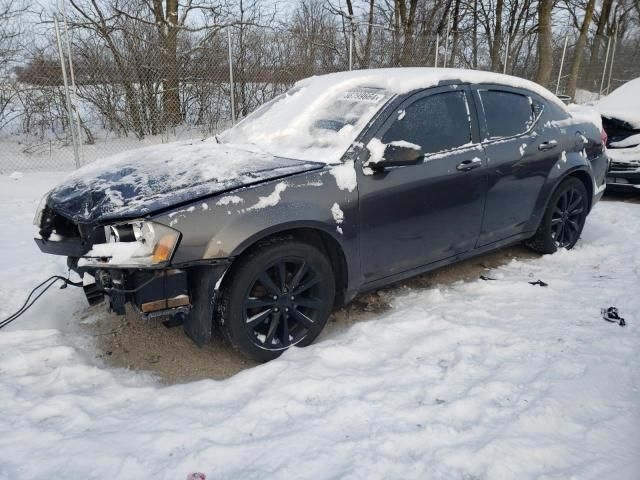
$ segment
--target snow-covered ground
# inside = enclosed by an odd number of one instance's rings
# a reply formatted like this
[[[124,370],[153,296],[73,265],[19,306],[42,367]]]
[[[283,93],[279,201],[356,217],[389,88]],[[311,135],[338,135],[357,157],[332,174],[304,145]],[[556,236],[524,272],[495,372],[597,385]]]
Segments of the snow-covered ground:
[[[184,479],[191,472],[201,471],[210,479],[292,478],[493,479],[639,479],[640,470],[640,207],[628,203],[602,202],[589,217],[582,240],[575,250],[541,258],[513,261],[488,273],[496,281],[475,281],[411,291],[395,298],[392,311],[303,349],[290,350],[278,360],[245,371],[223,382],[207,381],[164,387],[148,375],[109,368],[98,364],[76,326],[86,314],[82,293],[74,289],[52,292],[24,316],[0,332],[0,479],[108,479],[123,478]],[[64,272],[63,260],[40,254],[32,241],[32,216],[41,195],[62,177],[58,174],[34,173],[0,177],[0,319],[18,307],[29,289],[51,273]],[[601,320],[600,308],[616,305],[628,322],[625,328]],[[540,278],[548,287],[529,285]]]

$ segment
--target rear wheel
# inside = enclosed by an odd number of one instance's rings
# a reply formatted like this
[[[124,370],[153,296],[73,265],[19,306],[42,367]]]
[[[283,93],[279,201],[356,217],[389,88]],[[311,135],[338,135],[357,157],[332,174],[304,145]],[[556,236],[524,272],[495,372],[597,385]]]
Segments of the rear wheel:
[[[574,247],[581,235],[588,211],[588,202],[587,191],[583,183],[578,178],[569,178],[563,182],[553,195],[550,201],[541,224],[534,237],[526,243],[530,248],[541,253],[553,253],[560,248],[570,249]]]
[[[218,308],[218,314],[223,332],[232,345],[243,354],[257,361],[264,362],[277,357],[285,350],[293,346],[306,346],[313,342],[325,325],[333,305],[335,292],[335,281],[331,264],[325,255],[314,246],[293,240],[280,239],[261,244],[239,260],[224,283]]]

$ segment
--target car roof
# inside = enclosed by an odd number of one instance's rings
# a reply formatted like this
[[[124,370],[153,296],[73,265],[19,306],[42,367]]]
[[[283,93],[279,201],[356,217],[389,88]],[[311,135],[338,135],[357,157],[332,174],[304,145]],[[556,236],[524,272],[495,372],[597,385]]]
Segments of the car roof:
[[[473,84],[495,84],[529,90],[556,104],[566,110],[564,103],[548,90],[537,83],[521,78],[503,74],[478,70],[443,68],[415,67],[401,67],[397,68],[390,68],[358,70],[333,73],[311,77],[300,81],[296,84],[301,86],[319,83],[327,89],[345,89],[363,87],[372,87],[383,88],[396,94],[403,94],[418,89],[430,88],[438,85],[442,82],[455,82]]]

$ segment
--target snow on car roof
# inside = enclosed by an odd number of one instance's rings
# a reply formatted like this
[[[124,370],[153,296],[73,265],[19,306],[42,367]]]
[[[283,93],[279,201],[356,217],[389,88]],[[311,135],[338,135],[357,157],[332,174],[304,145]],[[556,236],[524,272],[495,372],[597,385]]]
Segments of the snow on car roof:
[[[537,83],[521,78],[498,73],[477,70],[446,68],[416,67],[401,67],[399,68],[389,68],[360,70],[332,73],[300,80],[296,85],[305,85],[317,82],[321,82],[327,86],[337,86],[341,84],[348,88],[363,86],[382,88],[400,94],[417,89],[433,87],[444,81],[458,80],[463,83],[494,83],[519,88],[525,88],[565,108],[564,104],[551,92]]]
[[[603,117],[618,119],[629,123],[633,129],[640,129],[640,77],[624,84],[600,100],[594,105]]]
[[[334,73],[307,78],[299,81],[285,94],[264,105],[220,137],[226,143],[247,143],[255,145],[276,156],[304,159],[328,163],[338,163],[343,155],[362,130],[387,101],[395,95],[436,86],[444,81],[458,81],[462,83],[491,83],[527,89],[549,100],[564,109],[564,104],[546,89],[528,80],[496,73],[470,70],[416,67],[404,68],[376,69]]]

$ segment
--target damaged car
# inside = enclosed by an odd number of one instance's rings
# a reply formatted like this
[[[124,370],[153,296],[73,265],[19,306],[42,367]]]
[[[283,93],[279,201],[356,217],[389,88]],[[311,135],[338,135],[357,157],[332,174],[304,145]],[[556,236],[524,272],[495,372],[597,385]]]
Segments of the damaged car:
[[[45,196],[35,219],[40,233],[35,240],[42,252],[66,256],[69,268],[83,278],[89,304],[107,301],[112,312],[124,315],[128,304],[146,319],[163,318],[180,325],[197,345],[206,344],[217,331],[242,353],[260,362],[273,359],[290,347],[308,345],[320,334],[334,306],[348,303],[356,295],[482,253],[521,242],[544,254],[575,246],[590,210],[603,193],[608,160],[598,127],[574,118],[556,97],[535,83],[501,74],[451,69],[407,68],[336,73],[302,80],[286,93],[270,101],[219,136],[143,148],[98,161],[79,170]]]
[[[624,84],[594,104],[602,117],[602,125],[607,134],[607,148],[611,163],[607,178],[608,186],[614,190],[625,191],[640,191],[640,77]]]

